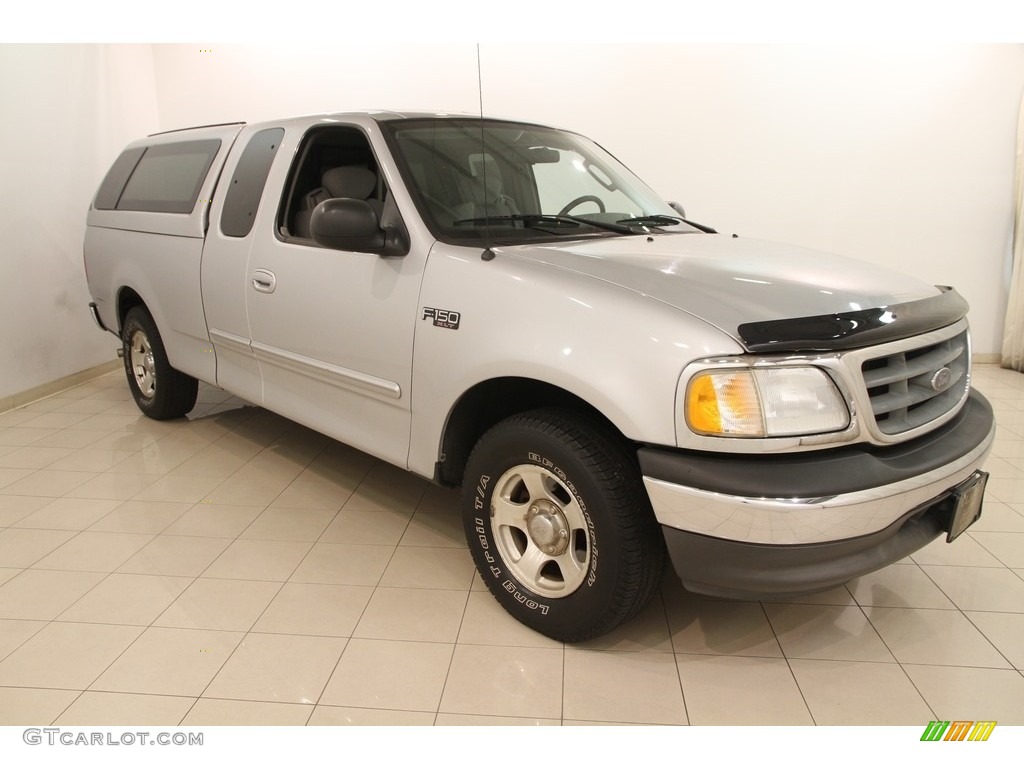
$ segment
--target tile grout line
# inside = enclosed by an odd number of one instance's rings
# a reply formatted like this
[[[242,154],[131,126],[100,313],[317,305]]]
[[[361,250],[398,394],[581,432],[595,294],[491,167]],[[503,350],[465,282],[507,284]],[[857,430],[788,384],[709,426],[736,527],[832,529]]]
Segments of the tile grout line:
[[[390,566],[398,552],[398,547],[403,546],[413,546],[411,545],[402,545],[401,541],[408,531],[416,514],[416,510],[422,503],[427,491],[425,488],[421,493],[418,501],[414,507],[412,515],[406,519],[405,525],[402,533],[399,537],[398,542],[393,546],[390,558],[385,566],[380,578],[377,579],[377,584],[369,588],[371,597],[363,607],[358,617],[355,621],[353,631],[366,614],[367,607],[375,594],[382,588],[380,583],[384,574]],[[305,555],[296,567],[292,569],[287,581],[281,582],[275,594],[263,609],[258,618],[250,625],[249,629],[242,633],[242,638],[226,659],[225,664],[237,654],[239,648],[250,635],[254,633],[253,629],[260,620],[266,613],[270,606],[277,598],[283,589],[285,584],[290,583],[294,583],[298,584],[307,582],[291,582],[290,580],[302,563],[312,550],[312,547],[321,542],[327,528],[324,528]],[[445,686],[448,685],[451,672],[453,665],[454,657],[455,653],[460,645],[464,645],[468,646],[477,644],[469,643],[460,643],[459,638],[465,625],[466,611],[470,601],[472,600],[472,582],[469,591],[466,595],[463,605],[463,613],[459,622],[459,626],[456,632],[456,638],[449,661],[448,670],[445,676]],[[56,623],[68,623],[60,621],[60,616],[65,612],[84,599],[95,590],[98,586],[106,581],[114,572],[106,574],[97,585],[91,588],[63,611],[57,617],[44,622],[37,632],[21,643],[18,647],[22,647],[25,643],[30,641],[38,632],[43,630],[50,625]],[[671,632],[671,627],[669,624],[669,630],[670,644],[674,658],[676,661],[676,677],[679,682],[680,690],[683,696],[684,712],[689,722],[689,714],[687,708],[685,692],[682,689],[682,681],[679,672],[678,658],[681,652],[675,649],[676,644]],[[566,691],[568,686],[565,675],[566,663],[566,647],[562,643],[562,682],[561,721],[564,726],[565,722],[565,701]],[[229,548],[235,542],[249,540],[241,538],[245,531],[263,514],[270,508],[270,505],[265,505],[257,516],[251,520],[243,530],[232,537],[212,537],[215,538],[230,538]],[[797,685],[808,711],[812,717],[812,721],[814,721],[813,713],[810,713],[810,708],[807,704],[807,696],[795,678],[795,674],[793,670],[791,660],[783,650],[782,655],[786,660],[792,676]],[[336,661],[331,673],[327,679],[328,683],[337,669],[341,659],[349,648],[348,643],[353,639],[350,635],[345,641],[345,645]],[[972,627],[979,631],[986,640],[991,643],[987,636],[971,621],[965,610],[961,609],[956,603],[952,603],[953,607],[948,610],[956,610],[963,616],[967,618]],[[882,643],[890,653],[897,664],[899,664],[904,674],[909,678],[907,671],[907,666],[898,660],[893,653],[887,642],[879,634],[879,638],[882,639]],[[227,430],[222,434],[210,441],[206,443],[207,447],[213,445],[226,438],[230,440],[230,436],[237,433],[233,430]],[[314,703],[307,718],[307,724],[319,706],[326,706],[319,703],[322,700],[327,684],[326,682],[315,705]],[[211,563],[197,575],[189,577],[191,580],[186,588],[186,591],[201,578],[215,578],[202,576],[210,568]],[[778,635],[771,623],[770,619],[767,619],[767,613],[763,602],[761,605],[761,612],[765,617],[768,622],[777,643],[779,643],[778,639]],[[1009,570],[1019,578],[1024,578],[1024,571],[1017,573],[1012,569],[1007,567],[999,557],[995,559],[1000,562],[999,568],[1005,568]],[[35,563],[28,568],[20,569],[14,578],[29,570],[37,571],[46,570],[54,570],[52,569],[43,569],[35,568]],[[244,578],[232,579],[230,578],[226,580],[242,581],[246,581],[254,583],[266,583],[259,579]],[[181,434],[181,429],[177,429],[162,435],[159,439],[164,439],[173,437],[176,433]],[[304,466],[308,468],[316,458],[325,454],[326,450],[321,448],[314,458],[307,462]],[[371,464],[371,468],[365,472],[360,480],[360,484],[365,481],[373,469],[378,463]],[[273,440],[270,444],[266,445],[256,454],[257,456],[266,454],[270,450]],[[80,533],[86,532],[90,529],[87,528],[77,532],[71,531],[76,534],[63,543],[68,543],[76,539]],[[854,598],[854,604],[857,605],[863,615],[867,616],[867,607],[858,603]],[[189,712],[193,711],[195,706],[203,695],[201,693],[199,697],[195,697],[189,708]],[[253,414],[249,414],[245,424],[258,418],[259,412],[258,410]],[[283,493],[298,479],[299,475],[293,476],[282,492]],[[223,664],[214,675],[210,682],[204,690],[204,694],[209,687],[212,682],[223,669]],[[434,713],[434,722],[436,724],[441,714],[439,704]],[[328,523],[328,527],[334,522],[344,509],[337,509],[331,522]],[[85,691],[77,691],[78,694],[68,707],[72,706],[73,703],[78,701],[87,690]],[[282,632],[280,633],[265,633],[268,634],[277,634],[287,636],[306,636],[288,632]],[[927,665],[948,669],[954,669],[959,668],[949,665],[940,664],[936,665]],[[107,410],[117,409],[123,407],[123,403],[118,403],[110,401],[114,403]],[[931,709],[931,705],[925,700],[923,695],[917,689],[915,684],[914,689],[918,694],[927,706]],[[668,612],[664,599],[662,605],[662,610],[666,615],[666,622]],[[207,411],[217,408],[219,404],[211,404],[206,407]],[[48,557],[54,551],[61,548],[64,544],[62,543],[49,553],[42,558]],[[933,582],[929,574],[929,579],[934,585],[943,595],[947,594]],[[170,694],[124,694],[127,695],[156,695],[175,696]],[[182,515],[186,514],[193,509],[199,506],[200,502],[193,505]],[[254,456],[249,459],[242,467],[248,466],[256,457]],[[868,618],[869,626],[878,634],[877,629]],[[68,427],[63,429],[58,429],[55,434],[59,434],[62,431],[70,431]],[[919,563],[914,562],[914,565],[920,570],[924,570]],[[1024,677],[1024,670],[1017,670],[1020,676]],[[238,699],[225,699],[228,701],[249,701]],[[127,500],[121,500],[121,506],[132,499]],[[221,554],[214,558],[214,561],[222,555],[225,550],[221,550]],[[1005,659],[1005,654],[997,648],[996,649]],[[77,452],[80,450],[87,450],[84,447],[80,449],[71,449]],[[129,648],[137,642],[138,638],[129,645]],[[170,472],[166,472],[162,477],[170,476]],[[383,711],[395,711],[395,710],[380,708]],[[162,531],[154,536],[160,536],[164,535]],[[60,498],[74,498],[65,494],[66,495]],[[216,699],[220,700],[220,697],[211,697],[211,699]],[[115,434],[119,431],[117,430],[108,434]],[[37,442],[45,439],[47,438],[38,438]],[[984,550],[988,551],[988,548],[981,545]],[[442,701],[443,699],[444,687],[442,687]],[[152,621],[159,621],[159,615],[158,617]],[[149,628],[154,627],[151,621]],[[324,637],[319,635],[314,635],[314,637]],[[250,505],[235,505],[238,506],[252,506]],[[326,584],[333,584],[330,582],[323,582]],[[277,539],[267,540],[270,541],[277,541]],[[446,645],[453,645],[448,643],[442,643]],[[143,634],[147,631],[144,627]],[[187,428],[183,424],[182,429]],[[0,428],[0,434],[4,429]],[[0,490],[0,496],[4,493]],[[120,414],[108,414],[111,415],[122,415]],[[280,497],[279,493],[275,500]],[[462,591],[460,590],[448,590],[451,591]],[[193,698],[191,697],[179,697],[182,698]],[[850,592],[848,586],[846,591]],[[42,530],[52,530],[50,529],[39,529]],[[910,680],[910,681],[913,686],[913,680]],[[174,524],[170,523],[167,527]],[[94,622],[84,622],[87,623],[96,623]],[[1009,668],[1013,669],[1012,664]],[[64,689],[54,689],[57,690],[66,690]],[[112,389],[111,386],[106,389]],[[187,461],[190,459],[186,459],[182,461]],[[411,643],[416,641],[407,641]],[[601,649],[605,651],[610,649]],[[872,662],[863,662],[867,664]],[[74,456],[75,452],[70,455]],[[311,583],[319,583],[317,582],[308,582]],[[1008,459],[1008,463],[1012,464]],[[230,506],[230,502],[226,503]],[[995,613],[1003,613],[998,611]],[[153,445],[153,442],[148,445]],[[781,644],[779,644],[780,648],[781,651]],[[276,703],[274,702],[266,702],[269,703]],[[58,715],[58,720],[61,715]],[[66,712],[67,708],[63,711]],[[1013,402],[1016,403],[1015,399]]]
[[[934,579],[922,565],[917,564],[918,568],[925,576],[954,606],[957,612],[980,634],[996,653],[1003,658],[1012,669],[1016,668],[1010,660],[1003,652],[988,636],[981,628],[977,626],[960,606]],[[969,566],[950,566],[953,567],[971,567]],[[915,609],[918,610],[928,610],[926,609]],[[953,666],[951,665],[940,665],[943,666]]]
[[[662,586],[658,587],[658,597],[661,602],[662,613],[668,633],[669,645],[670,646],[683,705],[683,712],[687,727],[692,724],[692,720],[690,716],[686,693],[679,662],[679,658],[680,652],[676,649],[674,633],[672,631],[672,625],[668,609],[668,601],[665,596]]]
[[[811,720],[811,725],[818,726],[817,719],[807,700],[807,696],[802,687],[793,669],[790,658],[782,644],[775,627],[769,615],[764,601],[758,601],[766,622],[771,630],[774,638],[785,661],[792,679],[800,695],[806,711]],[[847,592],[853,600],[853,598],[848,589]],[[856,602],[854,598],[854,606]]]

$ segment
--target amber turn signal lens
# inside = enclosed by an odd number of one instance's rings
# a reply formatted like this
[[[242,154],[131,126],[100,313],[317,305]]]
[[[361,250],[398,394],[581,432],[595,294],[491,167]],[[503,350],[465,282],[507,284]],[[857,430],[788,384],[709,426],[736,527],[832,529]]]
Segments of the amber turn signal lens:
[[[747,370],[734,370],[702,373],[690,381],[686,401],[687,405],[686,420],[691,429],[701,434],[760,437],[765,434],[763,417],[756,386],[751,372]]]

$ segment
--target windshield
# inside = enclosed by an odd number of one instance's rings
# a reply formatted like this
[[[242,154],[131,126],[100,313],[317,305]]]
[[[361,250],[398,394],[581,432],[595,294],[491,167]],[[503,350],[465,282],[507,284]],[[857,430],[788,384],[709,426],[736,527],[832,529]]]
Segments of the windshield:
[[[442,240],[506,243],[643,233],[654,231],[697,231],[682,221],[672,209],[618,161],[593,142],[577,134],[536,126],[478,119],[429,118],[395,121],[384,124],[408,185],[431,230]]]

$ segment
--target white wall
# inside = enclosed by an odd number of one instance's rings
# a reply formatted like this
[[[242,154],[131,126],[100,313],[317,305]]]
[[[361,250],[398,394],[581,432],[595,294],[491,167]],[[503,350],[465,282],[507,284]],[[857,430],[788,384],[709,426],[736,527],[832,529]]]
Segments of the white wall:
[[[154,45],[154,59],[161,120],[165,130],[192,125],[242,120],[250,122],[307,114],[360,109],[417,109],[462,111],[478,109],[476,47],[472,43],[439,45],[394,44],[391,48],[383,42],[374,46],[353,44],[267,45],[213,45],[211,49],[177,45]]]
[[[149,46],[41,45],[0,45],[0,98],[4,119],[0,121],[0,212],[0,398],[17,394],[113,359],[117,341],[98,330],[86,311],[89,298],[83,273],[82,246],[87,206],[110,162],[129,139],[156,128],[156,114]]]
[[[1024,45],[920,45],[857,46],[670,44],[485,44],[481,45],[482,101],[487,114],[526,118],[577,129],[602,143],[668,199],[682,201],[691,217],[730,233],[795,243],[900,268],[934,283],[955,285],[971,304],[976,353],[1000,351],[1008,272],[1016,116],[1024,86]],[[479,110],[476,49],[471,43],[428,46],[327,47],[215,46],[206,54],[196,46],[157,46],[154,60],[163,127],[241,119],[252,121],[294,114],[372,107],[439,109],[474,112]]]
[[[602,143],[666,197],[684,203],[691,217],[730,233],[792,242],[898,267],[933,282],[955,284],[971,304],[976,353],[999,352],[1008,270],[1016,116],[1024,86],[1024,46],[827,46],[674,44],[585,45],[484,43],[481,52],[485,112],[548,122],[581,131]],[[387,45],[213,45],[97,46],[0,46],[0,99],[7,119],[0,122],[0,162],[6,183],[0,186],[0,257],[4,278],[0,290],[0,398],[111,359],[116,341],[95,329],[84,312],[88,298],[81,270],[81,241],[87,204],[108,165],[127,141],[147,133],[190,125],[362,108],[479,110],[475,44]]]

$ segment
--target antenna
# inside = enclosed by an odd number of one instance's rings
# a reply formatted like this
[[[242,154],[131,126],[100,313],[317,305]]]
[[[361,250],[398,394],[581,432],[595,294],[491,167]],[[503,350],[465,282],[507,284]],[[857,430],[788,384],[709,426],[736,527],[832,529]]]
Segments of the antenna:
[[[490,245],[489,220],[489,196],[487,190],[487,168],[484,132],[484,116],[482,90],[482,73],[480,44],[476,43],[476,51],[478,78],[478,100],[480,119],[480,133],[481,155],[480,167],[483,178],[484,222],[484,235],[483,240],[485,248],[481,256],[482,260],[489,261],[494,259],[495,254]]]

